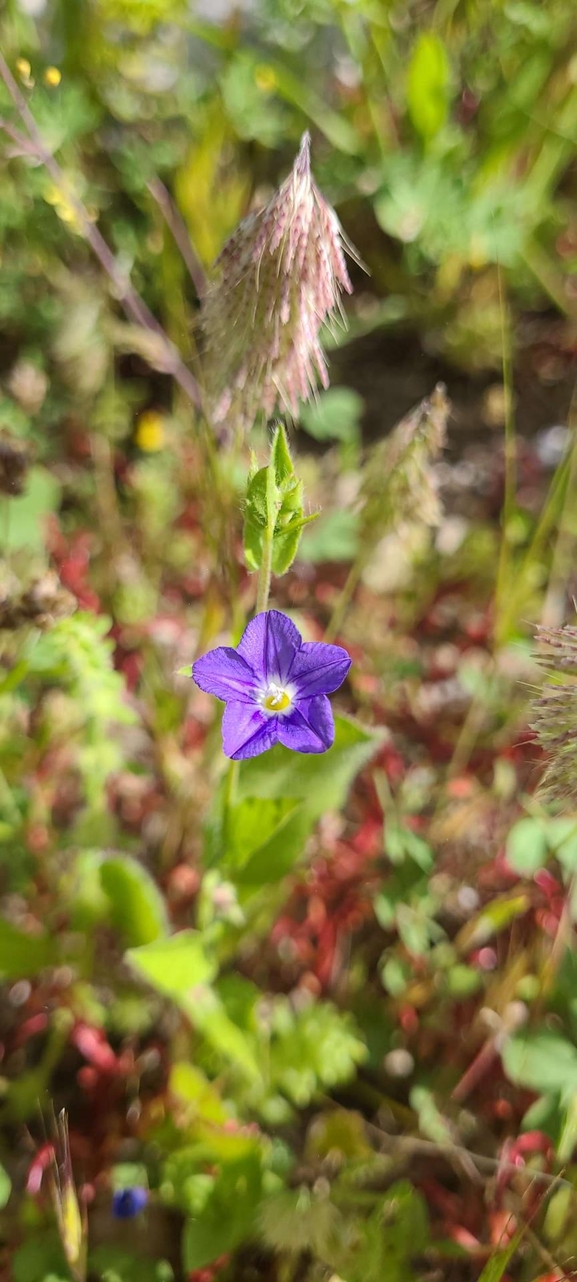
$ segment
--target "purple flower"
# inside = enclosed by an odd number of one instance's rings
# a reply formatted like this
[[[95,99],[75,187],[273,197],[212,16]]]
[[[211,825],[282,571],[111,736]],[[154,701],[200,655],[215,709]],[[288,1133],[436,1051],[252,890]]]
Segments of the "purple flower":
[[[144,1187],[136,1186],[116,1190],[113,1194],[112,1203],[112,1210],[115,1217],[121,1219],[130,1219],[138,1215],[145,1207],[148,1201],[148,1191]]]
[[[258,614],[248,625],[237,648],[219,647],[209,652],[193,664],[192,676],[201,689],[226,702],[222,728],[224,753],[232,759],[244,759],[259,755],[277,743],[300,753],[321,753],[331,747],[334,739],[334,725],[332,711],[327,695],[339,688],[349,671],[351,659],[342,647],[321,643],[303,643],[301,635],[288,617],[275,609]]]

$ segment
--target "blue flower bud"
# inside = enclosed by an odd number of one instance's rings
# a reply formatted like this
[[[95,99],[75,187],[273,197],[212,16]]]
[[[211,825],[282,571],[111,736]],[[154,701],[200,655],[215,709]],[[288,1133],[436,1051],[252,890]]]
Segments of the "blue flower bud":
[[[148,1201],[148,1191],[143,1187],[128,1187],[130,1188],[118,1189],[113,1193],[112,1206],[113,1215],[117,1218],[122,1219],[128,1219],[133,1218],[143,1210]]]

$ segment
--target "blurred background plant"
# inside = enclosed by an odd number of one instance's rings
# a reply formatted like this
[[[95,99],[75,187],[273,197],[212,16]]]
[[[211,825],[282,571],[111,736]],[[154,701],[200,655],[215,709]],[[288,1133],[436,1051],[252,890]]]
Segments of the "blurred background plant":
[[[257,1282],[553,1279],[573,1275],[577,1066],[574,955],[576,844],[572,763],[573,631],[577,456],[572,416],[577,298],[577,21],[567,3],[344,0],[6,0],[0,17],[1,51],[40,133],[43,155],[2,79],[0,338],[0,998],[0,1268],[17,1282],[51,1282],[85,1276],[105,1282]],[[312,761],[275,752],[245,765],[227,795],[212,703],[178,673],[208,646],[237,639],[256,595],[240,549],[259,544],[251,523],[266,458],[263,426],[246,442],[205,432],[197,398],[204,347],[200,311],[214,261],[244,215],[266,204],[291,167],[303,132],[311,131],[315,179],[369,271],[352,259],[348,327],[324,333],[333,385],[300,411],[287,464],[287,516],[305,503],[298,559],[274,591],[309,639],[338,638],[355,660],[338,705],[336,747]],[[544,689],[531,635],[540,621],[553,670]],[[48,1122],[51,1100],[59,1115],[59,1151]],[[552,753],[541,794],[542,748]]]

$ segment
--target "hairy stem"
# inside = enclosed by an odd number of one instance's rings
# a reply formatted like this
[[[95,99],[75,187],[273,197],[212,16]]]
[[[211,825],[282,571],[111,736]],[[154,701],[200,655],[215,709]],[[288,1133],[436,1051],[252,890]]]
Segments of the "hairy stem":
[[[267,470],[267,524],[263,537],[261,566],[259,572],[256,607],[256,613],[267,610],[270,591],[272,575],[273,543],[278,509],[274,463],[271,461]]]

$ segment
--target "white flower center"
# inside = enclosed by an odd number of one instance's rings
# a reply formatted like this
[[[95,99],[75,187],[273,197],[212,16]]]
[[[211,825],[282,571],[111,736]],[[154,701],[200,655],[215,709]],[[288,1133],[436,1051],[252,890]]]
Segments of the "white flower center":
[[[267,688],[258,692],[257,698],[264,712],[270,715],[286,715],[291,709],[294,695],[294,691],[290,688],[281,685],[275,681],[269,681]]]

